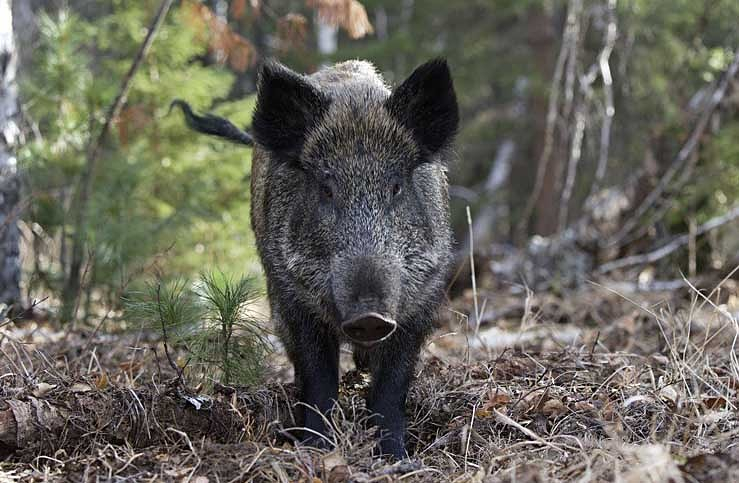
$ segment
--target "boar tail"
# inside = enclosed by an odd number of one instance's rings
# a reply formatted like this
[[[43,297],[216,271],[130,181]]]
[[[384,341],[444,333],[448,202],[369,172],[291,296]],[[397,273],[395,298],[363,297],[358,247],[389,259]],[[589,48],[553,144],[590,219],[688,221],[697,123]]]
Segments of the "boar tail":
[[[188,127],[198,132],[227,139],[233,142],[249,146],[253,145],[253,137],[246,131],[239,128],[226,119],[221,117],[210,114],[200,115],[194,113],[188,103],[179,99],[174,99],[170,105],[170,112],[175,107],[181,107]]]

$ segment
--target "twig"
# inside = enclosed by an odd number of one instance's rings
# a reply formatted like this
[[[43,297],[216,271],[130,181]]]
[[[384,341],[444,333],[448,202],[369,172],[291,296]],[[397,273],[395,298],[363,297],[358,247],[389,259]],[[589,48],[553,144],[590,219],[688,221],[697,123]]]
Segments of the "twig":
[[[90,195],[96,164],[105,139],[112,123],[118,116],[127,98],[134,76],[141,66],[150,49],[156,35],[162,23],[174,0],[163,0],[149,28],[146,36],[139,50],[121,84],[119,93],[109,108],[105,120],[97,137],[92,141],[87,150],[86,163],[80,176],[77,191],[77,211],[75,215],[75,231],[73,241],[69,273],[64,289],[63,300],[64,306],[62,315],[63,319],[69,320],[75,316],[75,302],[79,295],[81,270],[82,266],[85,238],[84,234]]]
[[[475,335],[477,335],[479,331],[480,321],[480,312],[478,308],[477,292],[474,259],[474,251],[473,228],[470,210],[469,206],[467,206],[466,211],[469,233],[469,252],[471,272],[471,280],[473,292],[474,316],[474,321]]]
[[[645,254],[635,255],[612,261],[604,264],[599,267],[598,272],[602,274],[618,269],[655,262],[672,253],[689,242],[692,236],[696,237],[730,222],[739,217],[739,204],[723,215],[715,217],[703,224],[697,227],[694,232],[681,235],[659,248]]]
[[[166,325],[162,311],[161,298],[161,283],[157,283],[156,296],[157,294],[157,308],[161,325],[163,337],[163,347],[168,361],[173,370],[177,373],[178,381],[181,386],[185,386],[182,377],[182,370],[173,360],[169,351],[168,342],[168,336],[166,328]]]
[[[496,409],[491,409],[495,415],[495,419],[502,424],[514,427],[533,440],[541,444],[556,450],[560,452],[565,453],[563,449],[543,439],[531,430],[526,428],[509,417],[500,412]]]
[[[561,233],[566,228],[569,211],[569,206],[576,178],[577,170],[582,153],[582,146],[585,130],[585,108],[584,103],[587,99],[577,106],[575,117],[575,131],[572,139],[566,179],[564,187],[562,191],[558,221],[558,232]]]
[[[618,35],[618,29],[616,21],[616,12],[617,0],[608,0],[608,23],[606,30],[604,42],[604,46],[599,55],[599,65],[603,82],[603,87],[605,102],[605,111],[601,127],[601,132],[599,154],[598,162],[595,175],[595,179],[591,187],[590,197],[599,189],[605,175],[607,166],[610,143],[611,126],[615,113],[613,87],[613,80],[609,63],[610,57],[614,49],[616,40]]]

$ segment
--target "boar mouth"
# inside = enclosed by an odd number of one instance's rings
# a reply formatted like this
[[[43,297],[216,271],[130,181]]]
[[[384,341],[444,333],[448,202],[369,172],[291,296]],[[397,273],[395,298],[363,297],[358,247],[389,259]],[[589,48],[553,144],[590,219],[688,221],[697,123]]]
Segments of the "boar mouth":
[[[366,347],[370,347],[389,338],[397,328],[397,322],[385,316],[375,312],[367,312],[356,316],[342,323],[341,328],[342,332],[353,342]]]

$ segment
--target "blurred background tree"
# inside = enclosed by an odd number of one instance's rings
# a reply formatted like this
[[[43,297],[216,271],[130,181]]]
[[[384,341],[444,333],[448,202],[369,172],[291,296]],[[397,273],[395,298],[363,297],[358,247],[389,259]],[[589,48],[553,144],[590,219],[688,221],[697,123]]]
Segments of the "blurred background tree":
[[[464,206],[472,206],[476,247],[493,243],[524,243],[530,235],[558,236],[579,222],[603,188],[614,188],[626,198],[617,224],[621,225],[662,179],[706,110],[706,106],[737,54],[739,3],[732,0],[568,0],[473,0],[458,3],[438,0],[181,0],[174,3],[133,82],[128,97],[101,148],[84,226],[74,226],[76,199],[88,149],[145,35],[160,1],[16,0],[13,9],[32,23],[21,35],[21,102],[27,143],[16,152],[22,169],[24,210],[20,225],[23,238],[26,304],[33,298],[60,293],[70,277],[73,240],[81,233],[84,243],[79,289],[71,298],[84,317],[97,307],[116,307],[120,296],[151,272],[162,271],[185,277],[217,265],[237,274],[259,272],[248,217],[249,150],[193,135],[168,105],[176,97],[185,98],[202,112],[214,112],[248,127],[253,106],[257,68],[263,57],[275,57],[299,71],[313,72],[323,64],[356,57],[373,61],[393,85],[430,56],[447,56],[452,67],[460,101],[462,124],[457,146],[460,160],[451,171],[454,220],[463,251],[467,234]],[[729,209],[736,201],[739,182],[737,95],[732,78],[725,96],[675,179],[645,217],[647,229],[628,234],[632,245],[616,247],[615,256],[685,231]],[[715,267],[735,261],[739,234],[733,233],[718,258],[715,239],[700,267]]]

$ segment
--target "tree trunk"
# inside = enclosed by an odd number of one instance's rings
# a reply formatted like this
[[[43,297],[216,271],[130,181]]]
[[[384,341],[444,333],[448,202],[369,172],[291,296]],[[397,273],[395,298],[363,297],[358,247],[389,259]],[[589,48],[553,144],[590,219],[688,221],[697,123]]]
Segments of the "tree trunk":
[[[13,152],[14,147],[20,138],[20,132],[16,122],[18,107],[16,75],[17,53],[15,47],[12,17],[11,0],[0,0],[0,304],[20,304],[20,274],[19,233],[17,222],[20,210],[19,201],[19,183],[16,157]]]
[[[529,31],[527,40],[534,54],[534,65],[538,79],[549,79],[554,68],[556,51],[556,36],[550,15],[542,7],[532,7],[528,14]],[[552,150],[536,205],[534,215],[534,233],[545,235],[551,234],[556,230],[558,209],[558,193],[556,189],[557,173],[561,170],[562,160],[559,150]],[[533,138],[538,142],[533,147],[531,159],[536,160],[540,159],[544,146],[548,107],[548,92],[541,91],[536,93],[531,103],[532,117],[535,121]]]

